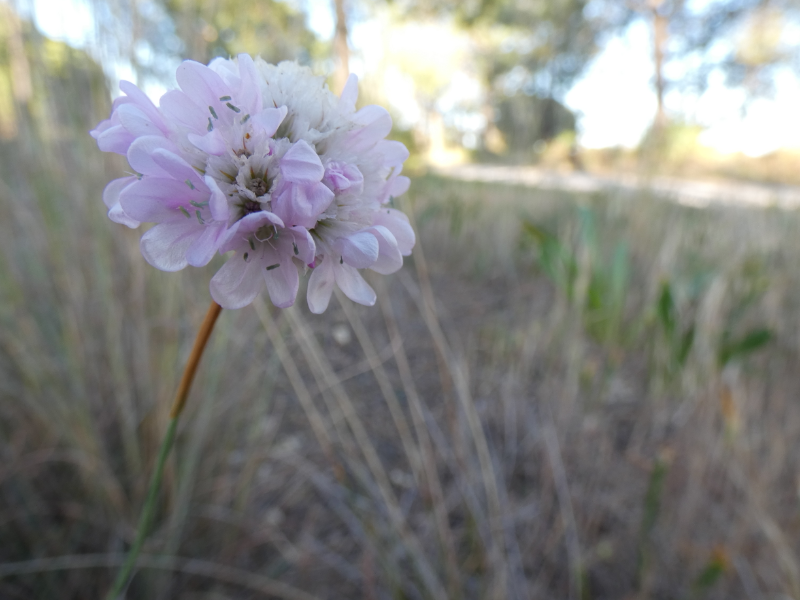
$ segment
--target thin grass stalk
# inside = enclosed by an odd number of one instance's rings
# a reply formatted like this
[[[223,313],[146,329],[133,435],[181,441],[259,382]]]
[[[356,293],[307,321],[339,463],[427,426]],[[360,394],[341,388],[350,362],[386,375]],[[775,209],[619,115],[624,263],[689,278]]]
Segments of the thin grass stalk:
[[[195,375],[209,338],[222,308],[218,303],[212,301],[204,320],[199,330],[191,353],[181,379],[170,414],[170,421],[165,435],[162,441],[154,471],[140,518],[136,538],[121,569],[110,590],[106,600],[115,600],[126,586],[139,554],[148,535],[154,516],[156,503],[166,461],[173,444],[177,427],[178,419],[185,405]]]

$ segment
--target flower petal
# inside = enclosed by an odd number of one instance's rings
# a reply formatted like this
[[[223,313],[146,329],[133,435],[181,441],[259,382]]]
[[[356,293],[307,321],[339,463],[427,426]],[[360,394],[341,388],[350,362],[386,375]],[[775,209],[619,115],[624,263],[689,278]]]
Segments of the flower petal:
[[[382,208],[373,215],[373,225],[380,225],[386,227],[392,234],[395,238],[399,249],[402,255],[407,256],[411,254],[412,249],[415,244],[415,234],[409,223],[408,217],[399,210],[387,208]]]
[[[356,268],[365,268],[374,264],[378,257],[379,251],[379,243],[375,236],[369,232],[363,231],[352,234],[347,237],[339,238],[334,248],[341,253],[343,262]]]
[[[307,295],[308,306],[312,313],[319,314],[323,313],[326,309],[329,303],[335,282],[335,277],[333,271],[333,262],[330,257],[325,257],[312,271],[308,284]]]
[[[208,122],[211,117],[207,109],[203,109],[193,102],[189,96],[180,90],[171,90],[162,96],[160,100],[160,106],[162,111],[168,119],[201,134],[207,131]]]
[[[251,117],[251,122],[255,125],[262,128],[267,136],[273,136],[289,111],[285,105],[277,108],[268,108],[261,111]]]
[[[398,167],[409,158],[409,152],[405,145],[400,142],[391,140],[381,140],[376,146],[375,151],[383,156],[383,165],[390,167]]]
[[[387,194],[390,198],[395,197],[399,197],[407,191],[410,185],[410,179],[405,176],[397,176],[389,180],[386,191]]]
[[[102,199],[107,208],[111,208],[115,205],[119,203],[119,198],[120,194],[125,188],[134,183],[137,182],[138,178],[134,176],[130,176],[113,180],[107,184],[103,192]]]
[[[333,265],[333,269],[336,283],[346,296],[355,302],[368,306],[373,306],[376,300],[376,295],[374,291],[366,282],[357,270],[351,266],[344,263],[339,265]]]
[[[294,183],[313,183],[320,182],[324,174],[324,169],[319,157],[311,146],[302,139],[293,145],[286,153],[282,159],[280,165],[280,170],[282,175],[286,181]]]
[[[355,111],[356,104],[358,96],[358,78],[355,74],[351,73],[348,78],[340,96],[339,105],[340,110],[347,113],[351,113]]]
[[[264,275],[269,295],[272,302],[277,308],[286,308],[294,304],[299,286],[299,276],[297,268],[291,258],[285,256],[280,258],[280,262],[277,262],[278,258],[277,253],[273,252],[276,262],[269,264],[264,264],[271,261],[262,261],[265,267]]]
[[[176,153],[168,149],[160,148],[154,150],[151,155],[153,161],[157,165],[172,177],[178,181],[184,182],[189,181],[198,189],[203,192],[209,191],[204,181],[196,170],[180,156]]]
[[[139,108],[147,117],[162,133],[166,133],[168,130],[163,118],[154,104],[146,94],[135,85],[129,81],[121,80],[119,86],[120,90],[130,98],[133,104]]]
[[[241,83],[237,96],[237,100],[241,105],[242,110],[249,114],[254,115],[262,111],[262,100],[258,74],[252,58],[247,54],[238,54],[238,64]]]
[[[189,141],[197,148],[210,155],[219,156],[223,154],[227,149],[227,144],[220,134],[218,129],[214,129],[204,135],[199,135],[191,133],[188,134]]]
[[[111,152],[124,155],[128,152],[130,146],[136,138],[122,125],[116,125],[102,131],[97,137],[98,148],[104,152]]]
[[[225,196],[212,176],[205,175],[204,180],[211,193],[209,200],[209,206],[212,216],[215,221],[227,221],[229,217],[229,206]]]
[[[186,253],[188,249],[203,230],[197,221],[186,219],[162,223],[157,225],[144,234],[140,242],[140,249],[145,259],[152,265],[160,270],[169,272],[181,270],[187,266]]]
[[[220,241],[226,229],[226,223],[218,223],[205,226],[204,230],[194,241],[188,249],[186,253],[186,259],[189,265],[197,267],[203,266],[209,263],[220,246]]]
[[[192,201],[200,203],[207,200],[207,196],[196,189],[191,189],[186,183],[169,178],[151,177],[146,177],[125,188],[120,195],[120,203],[127,214],[134,218],[144,222],[161,222],[178,220],[180,207],[184,208],[188,213],[193,213],[195,209],[191,206]]]
[[[235,254],[228,260],[212,278],[210,282],[210,290],[212,298],[224,308],[229,309],[238,309],[250,304],[264,287],[265,279],[261,273],[262,269],[261,261],[254,259],[247,261],[243,260],[242,255]]]
[[[391,131],[392,125],[392,119],[388,112],[384,109],[375,105],[371,105],[363,108],[353,116],[353,121],[363,126],[351,132],[347,138],[348,148],[353,152],[362,152],[371,149]]]
[[[117,223],[122,224],[132,229],[134,229],[140,226],[141,222],[134,219],[127,215],[119,203],[117,203],[111,207],[108,212],[108,216],[111,221]]]
[[[161,136],[144,136],[136,139],[131,144],[127,152],[128,161],[132,168],[145,175],[150,175],[158,177],[171,177],[170,173],[155,162],[153,158],[153,154],[156,150],[163,149],[176,153],[179,151],[175,144]]]
[[[372,270],[381,274],[390,274],[399,270],[403,264],[403,258],[394,235],[385,226],[374,226],[366,230],[374,235],[378,242],[379,246],[379,251],[378,256],[374,264],[369,267]]]
[[[139,137],[147,135],[163,135],[162,130],[138,107],[133,104],[124,104],[117,109],[116,113],[122,126],[135,137]]]
[[[231,91],[218,74],[208,67],[196,61],[186,60],[178,68],[176,74],[177,81],[183,92],[187,94],[199,107],[213,107],[219,117],[227,113],[221,109],[225,106],[219,98],[231,95]]]

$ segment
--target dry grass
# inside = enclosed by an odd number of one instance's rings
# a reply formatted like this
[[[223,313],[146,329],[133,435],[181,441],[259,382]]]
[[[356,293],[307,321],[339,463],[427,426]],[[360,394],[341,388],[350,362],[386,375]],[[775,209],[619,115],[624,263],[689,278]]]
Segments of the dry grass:
[[[312,316],[302,305],[280,312],[263,303],[221,316],[182,420],[175,454],[168,468],[159,518],[127,598],[675,598],[799,598],[797,462],[800,413],[798,386],[800,216],[793,212],[734,209],[696,211],[646,197],[584,197],[419,177],[403,206],[415,219],[420,241],[403,272],[374,280],[380,303],[371,309],[336,300],[324,316]],[[19,139],[0,145],[0,332],[0,598],[88,598],[101,596],[131,538],[174,388],[208,301],[207,281],[216,266],[169,275],[149,268],[138,254],[138,234],[106,221],[99,198],[104,182],[122,172],[122,163],[102,157],[87,136],[68,133],[45,140],[30,126]]]

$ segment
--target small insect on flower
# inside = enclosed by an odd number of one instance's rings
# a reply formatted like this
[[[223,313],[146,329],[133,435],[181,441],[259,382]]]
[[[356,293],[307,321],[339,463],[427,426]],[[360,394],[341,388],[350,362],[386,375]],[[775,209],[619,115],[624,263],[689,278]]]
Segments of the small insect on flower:
[[[385,109],[371,105],[356,111],[357,79],[352,74],[340,98],[328,90],[323,77],[314,76],[309,69],[288,61],[276,65],[242,54],[235,59],[216,59],[207,66],[189,60],[181,64],[176,73],[179,89],[166,92],[157,106],[131,82],[119,83],[124,95],[114,101],[111,116],[91,132],[101,150],[125,155],[137,175],[111,181],[102,195],[112,221],[136,228],[144,221],[157,224],[141,237],[141,253],[150,264],[168,272],[208,264],[216,253],[237,255],[239,260],[228,260],[210,280],[210,294],[223,308],[239,308],[251,303],[266,285],[272,303],[281,308],[294,304],[301,276],[310,272],[306,302],[315,314],[325,311],[335,285],[356,302],[372,306],[376,295],[358,271],[366,267],[384,275],[399,270],[415,244],[415,235],[405,215],[387,204],[408,189],[409,179],[400,174],[409,151],[399,142],[386,140],[393,123]]]

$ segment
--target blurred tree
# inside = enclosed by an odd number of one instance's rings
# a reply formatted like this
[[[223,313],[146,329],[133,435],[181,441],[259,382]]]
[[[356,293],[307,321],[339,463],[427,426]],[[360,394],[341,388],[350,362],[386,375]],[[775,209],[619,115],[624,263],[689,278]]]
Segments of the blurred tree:
[[[624,4],[599,7],[595,0],[393,0],[409,19],[424,16],[448,16],[469,30],[478,48],[476,54],[479,69],[487,91],[484,110],[488,123],[484,136],[483,148],[517,147],[526,139],[523,145],[531,145],[541,139],[549,139],[561,131],[565,122],[575,119],[565,118],[563,100],[569,89],[608,36],[630,21],[632,13]],[[499,144],[493,141],[499,133],[498,126],[502,128],[505,137],[513,133],[514,143]]]
[[[235,0],[91,0],[97,32],[97,45],[105,62],[129,62],[140,79],[152,78],[162,82],[171,81],[177,61],[188,58],[206,63],[216,56],[230,57],[243,52],[262,56],[266,61],[296,60],[306,64],[313,58],[327,53],[327,49],[307,27],[305,14],[293,4],[276,0],[260,0],[244,7]]]
[[[307,27],[305,14],[290,3],[273,0],[262,0],[248,4],[245,9],[238,0],[163,0],[165,8],[176,24],[178,34],[186,46],[185,56],[205,63],[215,56],[234,56],[242,52],[261,56],[269,62],[291,59],[308,62],[314,49],[316,38]]]
[[[637,15],[650,21],[653,33],[654,81],[657,102],[657,111],[652,128],[657,131],[667,126],[668,119],[664,105],[664,96],[670,88],[691,89],[699,94],[706,90],[712,72],[724,73],[728,86],[744,88],[748,99],[771,93],[776,69],[787,66],[796,66],[798,46],[790,31],[793,19],[796,27],[800,12],[800,4],[795,0],[711,0],[704,3],[690,2],[686,0],[628,0],[628,9],[632,16]],[[665,65],[672,60],[680,61],[686,66],[680,78],[670,79],[665,75]],[[613,0],[602,0],[605,6],[618,4]]]

